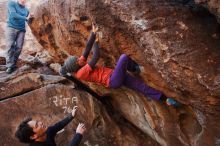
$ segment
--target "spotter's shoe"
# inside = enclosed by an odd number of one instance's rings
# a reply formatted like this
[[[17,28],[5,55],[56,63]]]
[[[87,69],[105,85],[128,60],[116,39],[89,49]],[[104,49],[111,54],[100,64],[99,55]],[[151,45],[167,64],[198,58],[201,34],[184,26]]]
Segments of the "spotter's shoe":
[[[7,74],[11,74],[13,72],[18,68],[16,67],[11,67],[7,68],[6,72]]]

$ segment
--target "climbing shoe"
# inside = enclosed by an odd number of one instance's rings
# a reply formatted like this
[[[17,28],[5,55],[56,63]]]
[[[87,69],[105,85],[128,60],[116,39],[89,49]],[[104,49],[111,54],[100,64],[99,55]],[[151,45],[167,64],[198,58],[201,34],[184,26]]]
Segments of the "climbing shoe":
[[[181,104],[175,100],[171,98],[167,98],[166,100],[166,104],[170,106],[179,107]]]
[[[7,74],[11,74],[13,72],[18,68],[16,67],[8,67],[6,71]]]
[[[135,71],[133,72],[136,76],[137,75],[144,71],[144,67],[142,66],[136,65],[135,67]]]

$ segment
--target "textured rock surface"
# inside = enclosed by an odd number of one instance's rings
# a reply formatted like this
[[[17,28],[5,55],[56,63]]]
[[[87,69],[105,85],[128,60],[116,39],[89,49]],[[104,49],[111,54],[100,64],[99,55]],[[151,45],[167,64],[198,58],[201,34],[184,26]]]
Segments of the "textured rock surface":
[[[220,1],[216,0],[195,0],[196,3],[204,6],[205,7],[218,18],[218,22],[220,22]]]
[[[31,74],[24,75],[20,77],[18,77],[14,79],[12,79],[5,83],[6,82],[1,83],[0,95],[1,99],[4,98],[12,97],[17,95],[22,94],[31,90],[39,88],[44,85],[44,86],[49,84],[53,84],[61,81],[65,79],[59,76],[42,75],[35,73],[29,73]]]
[[[82,50],[85,46],[85,42],[91,27],[91,22],[95,22],[100,28],[100,42],[102,49],[102,59],[99,64],[113,67],[121,53],[125,53],[129,55],[141,65],[145,67],[145,71],[141,74],[141,78],[150,85],[162,91],[167,95],[175,98],[186,105],[179,109],[168,108],[163,104],[157,103],[153,101],[147,101],[144,97],[125,88],[111,91],[108,90],[106,94],[111,93],[111,99],[113,106],[131,122],[144,132],[150,135],[162,145],[214,145],[218,142],[220,131],[218,122],[220,109],[219,110],[220,84],[219,80],[220,74],[220,70],[219,66],[220,62],[220,45],[218,29],[219,25],[214,17],[207,13],[199,10],[195,11],[175,1],[163,0],[146,1],[140,0],[129,1],[125,0],[120,1],[114,0],[82,0],[78,1],[63,0],[59,1],[48,1],[40,5],[35,13],[36,17],[32,24],[32,28],[33,32],[40,42],[50,53],[55,58],[56,62],[62,62],[68,55],[81,54]],[[88,16],[90,20],[84,21],[77,21],[81,16]],[[89,84],[96,91],[101,93],[102,88]]]

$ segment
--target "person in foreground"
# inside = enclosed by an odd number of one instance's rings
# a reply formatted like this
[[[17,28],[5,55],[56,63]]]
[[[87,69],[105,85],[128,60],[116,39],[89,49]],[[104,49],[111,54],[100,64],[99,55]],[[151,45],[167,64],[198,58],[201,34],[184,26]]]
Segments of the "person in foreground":
[[[8,16],[6,31],[6,47],[7,51],[6,58],[6,66],[7,68],[6,73],[10,74],[15,71],[17,67],[16,64],[22,49],[24,41],[25,33],[26,32],[25,27],[25,22],[30,18],[34,16],[28,12],[30,11],[26,8],[25,3],[26,5],[26,0],[10,0],[8,1],[8,5],[7,7],[8,13],[7,18]]]
[[[118,88],[122,86],[123,85],[141,93],[147,97],[155,100],[166,101],[167,105],[177,106],[181,105],[177,101],[171,98],[167,98],[163,93],[151,87],[150,87],[142,81],[140,80],[128,73],[128,71],[131,72],[136,73],[136,74],[141,72],[139,65],[133,60],[128,56],[126,54],[122,54],[117,62],[115,69],[113,69],[96,65],[100,56],[99,49],[98,40],[96,37],[96,33],[98,29],[93,24],[93,27],[92,32],[86,45],[86,47],[81,57],[71,56],[66,59],[64,64],[61,68],[60,70],[60,74],[64,76],[68,73],[70,73],[75,77],[81,80],[82,80],[95,83],[104,85],[105,87],[112,88]],[[93,55],[90,61],[88,63],[87,60],[88,56],[93,46],[94,43],[94,46]]]
[[[15,135],[19,140],[20,142],[25,143],[29,143],[29,146],[56,146],[55,139],[55,137],[58,131],[62,130],[66,125],[72,121],[75,115],[77,108],[77,106],[75,106],[72,111],[67,117],[55,124],[51,126],[47,127],[43,122],[35,120],[33,120],[30,118],[27,119],[20,123],[15,134]],[[77,128],[76,130],[76,134],[75,135],[71,141],[68,146],[78,146],[86,129],[84,124],[80,123]]]

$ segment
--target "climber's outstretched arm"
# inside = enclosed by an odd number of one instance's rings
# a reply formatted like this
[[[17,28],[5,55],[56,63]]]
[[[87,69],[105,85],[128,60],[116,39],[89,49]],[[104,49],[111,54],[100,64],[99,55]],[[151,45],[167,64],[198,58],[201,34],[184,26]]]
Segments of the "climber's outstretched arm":
[[[97,41],[94,43],[94,47],[92,59],[88,62],[89,66],[93,69],[94,69],[96,64],[98,61],[100,57],[100,54],[98,42]]]
[[[86,45],[86,47],[83,53],[83,57],[87,60],[88,57],[94,43],[96,38],[96,33],[98,29],[98,28],[93,25],[92,28],[93,26],[92,31],[92,33],[91,33],[88,41]]]

